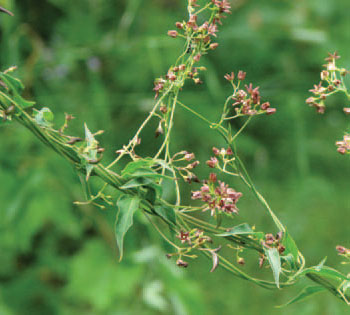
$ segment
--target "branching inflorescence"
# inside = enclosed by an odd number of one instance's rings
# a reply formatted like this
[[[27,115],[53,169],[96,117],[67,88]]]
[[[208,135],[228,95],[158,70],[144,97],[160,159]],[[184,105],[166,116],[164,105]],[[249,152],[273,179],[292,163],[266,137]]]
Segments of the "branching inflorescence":
[[[100,132],[93,134],[85,124],[85,139],[67,134],[67,126],[74,116],[66,114],[65,123],[55,130],[53,113],[48,108],[34,109],[34,104],[21,97],[23,86],[12,74],[14,67],[0,73],[0,115],[3,120],[15,120],[26,127],[45,144],[67,159],[83,175],[81,178],[85,186],[89,186],[91,176],[100,178],[104,184],[95,195],[89,194],[87,202],[101,207],[117,205],[118,209],[115,232],[121,259],[123,255],[123,242],[125,234],[132,227],[134,212],[141,211],[161,236],[173,249],[166,257],[175,259],[178,267],[187,267],[191,259],[196,258],[199,252],[212,260],[211,273],[220,265],[234,275],[268,289],[283,288],[292,285],[305,276],[314,282],[316,286],[307,287],[293,302],[320,291],[327,290],[340,299],[349,304],[349,296],[345,294],[350,284],[350,279],[340,272],[325,265],[325,260],[315,267],[306,267],[305,260],[291,236],[254,185],[237,151],[236,140],[251,121],[260,115],[271,115],[277,111],[268,102],[262,101],[259,88],[245,83],[246,75],[242,70],[226,74],[225,78],[232,86],[232,92],[226,100],[217,121],[211,121],[180,100],[180,94],[187,80],[192,80],[196,84],[201,84],[200,72],[206,69],[198,64],[204,55],[218,47],[215,39],[223,19],[230,11],[229,1],[210,0],[203,6],[199,6],[196,0],[188,0],[188,20],[175,23],[176,29],[168,32],[169,37],[184,39],[185,44],[182,52],[164,76],[156,79],[154,83],[155,104],[129,143],[116,152],[116,158],[107,165],[102,163],[104,149],[95,138]],[[209,172],[207,179],[199,179],[194,170],[200,162],[195,159],[195,154],[187,151],[172,152],[171,138],[178,105],[207,124],[209,128],[218,133],[226,142],[226,148],[212,148],[213,155],[206,161]],[[244,196],[233,188],[235,180],[240,180],[252,193],[270,216],[276,227],[276,234],[260,232],[247,223],[236,224],[239,219],[238,202]],[[321,79],[329,84],[324,88],[321,83],[312,90],[315,96],[308,99],[307,103],[317,108],[318,112],[324,112],[324,98],[340,90],[350,97],[341,78],[348,71],[335,67],[336,53],[328,57],[327,70],[322,72]],[[155,135],[162,138],[162,142],[152,157],[144,157],[136,153],[145,126],[153,119],[159,120]],[[256,261],[258,267],[271,267],[274,282],[251,276],[242,269],[246,261],[240,256],[246,249],[257,252]],[[163,186],[173,182],[177,200],[170,201],[163,198]],[[348,134],[342,143],[338,143],[338,151],[343,154],[350,151]],[[191,182],[200,183],[198,190],[180,189]],[[118,190],[117,196],[110,196],[103,193],[108,186]],[[183,204],[182,192],[191,194],[192,204]],[[115,170],[122,158],[128,161],[121,173]],[[338,246],[338,252],[348,259],[350,250]],[[233,132],[230,123],[239,119],[241,128]],[[219,179],[220,175],[230,176],[233,180],[228,184]],[[234,255],[227,255],[226,251],[233,251]]]

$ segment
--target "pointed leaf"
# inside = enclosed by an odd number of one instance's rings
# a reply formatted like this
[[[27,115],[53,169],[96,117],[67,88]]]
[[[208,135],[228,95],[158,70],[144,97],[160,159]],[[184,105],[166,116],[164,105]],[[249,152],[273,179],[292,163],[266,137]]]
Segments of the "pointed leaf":
[[[145,169],[149,170],[155,163],[152,159],[138,159],[140,160],[133,161],[128,163],[122,171],[122,176],[127,176],[132,174],[136,172],[135,171],[142,168]]]
[[[218,234],[216,234],[216,236],[225,237],[229,236],[242,235],[254,235],[258,236],[264,233],[260,232],[254,232],[254,231],[250,226],[249,224],[245,223],[244,223],[234,227],[227,232]]]
[[[321,286],[310,286],[305,288],[298,294],[298,295],[288,302],[287,303],[277,307],[281,308],[287,306],[296,302],[301,301],[313,295],[326,290],[327,289]]]
[[[123,254],[123,243],[126,232],[128,231],[133,224],[133,217],[135,212],[139,209],[140,199],[136,196],[123,195],[117,202],[117,206],[119,210],[116,220],[115,225],[115,234],[117,243],[119,250],[120,256],[120,260],[122,260]]]
[[[280,256],[278,250],[275,248],[268,248],[270,249],[265,249],[265,253],[267,257],[272,270],[276,285],[279,289],[279,278],[281,271],[281,265]]]
[[[133,178],[125,183],[125,184],[120,187],[122,189],[127,189],[134,188],[142,186],[146,186],[153,183],[153,182],[151,179],[142,177],[137,177],[139,178]]]
[[[30,107],[31,107],[36,103],[34,102],[25,100],[21,95],[22,92],[24,87],[20,80],[17,80],[19,79],[13,77],[7,73],[0,73],[0,78],[5,84],[9,90],[13,97],[14,102],[16,102],[20,107],[24,109]]]
[[[294,258],[296,264],[298,261],[299,251],[297,246],[294,240],[287,231],[286,231],[283,236],[282,243],[285,247],[285,251],[284,254],[287,255],[290,253]]]
[[[176,217],[174,209],[171,207],[163,205],[158,205],[154,207],[154,212],[166,221],[172,225],[176,225]]]

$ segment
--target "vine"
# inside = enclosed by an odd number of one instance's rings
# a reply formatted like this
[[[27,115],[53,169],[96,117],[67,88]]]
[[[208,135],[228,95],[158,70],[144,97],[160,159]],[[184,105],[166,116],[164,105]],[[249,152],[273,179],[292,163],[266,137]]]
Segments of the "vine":
[[[198,65],[202,57],[218,47],[215,39],[223,20],[230,11],[229,1],[211,0],[201,7],[196,0],[188,0],[188,19],[176,23],[176,29],[168,32],[169,37],[184,39],[183,51],[164,76],[157,78],[154,83],[155,104],[131,140],[118,151],[116,158],[107,164],[103,162],[104,149],[95,138],[103,132],[92,133],[86,125],[84,138],[67,134],[67,127],[74,116],[66,114],[64,123],[60,128],[54,127],[54,115],[48,107],[38,109],[34,108],[35,103],[21,97],[24,87],[13,74],[14,67],[0,73],[0,115],[3,121],[15,121],[23,125],[45,144],[67,160],[79,173],[87,195],[87,200],[78,204],[90,203],[102,208],[117,205],[118,211],[115,226],[115,233],[121,260],[123,256],[123,242],[126,234],[132,226],[134,213],[140,210],[158,233],[173,249],[166,257],[175,260],[177,265],[184,268],[200,253],[212,260],[211,273],[218,267],[223,267],[234,275],[267,289],[277,289],[292,286],[305,276],[315,284],[302,290],[300,294],[286,304],[293,303],[313,294],[327,290],[337,298],[349,304],[350,298],[347,291],[350,286],[350,278],[335,269],[325,265],[325,259],[315,266],[307,266],[306,261],[289,232],[257,189],[238,153],[237,139],[252,121],[262,115],[270,115],[276,112],[269,102],[263,101],[258,87],[245,83],[246,73],[242,71],[226,74],[225,79],[232,85],[232,92],[224,103],[222,111],[216,121],[197,113],[190,105],[181,102],[181,92],[186,82],[191,80],[196,84],[202,84],[200,73],[206,69]],[[207,179],[198,179],[195,169],[200,162],[195,159],[195,153],[186,151],[173,152],[171,139],[178,106],[183,108],[221,136],[227,144],[225,148],[212,148],[213,155],[205,162],[210,170]],[[316,108],[319,113],[324,113],[326,97],[341,91],[349,100],[350,96],[343,79],[349,71],[337,67],[335,61],[339,57],[335,52],[327,58],[326,70],[321,72],[322,81],[310,91],[315,95],[307,99],[307,103]],[[243,222],[239,224],[239,201],[244,195],[230,186],[239,179],[255,196],[275,225],[277,233],[273,234],[257,230],[253,225]],[[156,137],[162,137],[162,143],[152,157],[142,157],[137,151],[145,127],[153,120],[157,121]],[[261,268],[266,266],[271,268],[273,280],[266,280],[246,273],[243,269],[245,262],[242,254],[249,250],[256,252],[257,265]],[[191,192],[192,204],[184,204],[183,186],[193,182],[201,184],[199,188]],[[174,202],[164,199],[162,188],[172,182],[177,196]],[[346,134],[342,141],[337,142],[338,150],[341,154],[350,153],[350,135]],[[90,177],[98,177],[103,183],[96,194],[91,194]],[[350,260],[350,250],[338,245],[339,254]],[[233,120],[239,120],[241,128],[234,132],[230,126]],[[119,193],[112,197],[105,193],[107,187],[113,187]],[[121,173],[115,169],[122,159],[128,161]],[[219,179],[221,174],[232,178],[228,184]],[[350,108],[344,108],[345,113],[350,114]],[[12,14],[7,10],[0,8],[2,12]]]

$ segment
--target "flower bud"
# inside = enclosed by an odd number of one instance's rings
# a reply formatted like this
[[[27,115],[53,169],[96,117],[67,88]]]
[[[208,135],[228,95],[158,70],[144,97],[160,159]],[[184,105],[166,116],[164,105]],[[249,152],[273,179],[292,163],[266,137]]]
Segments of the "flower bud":
[[[211,50],[215,50],[219,45],[218,43],[213,43],[212,44],[211,43],[209,47]]]
[[[211,183],[215,183],[217,180],[217,175],[214,173],[210,173],[209,178],[209,180]]]
[[[241,265],[245,265],[245,261],[244,258],[240,257],[239,257],[237,261],[237,263]]]
[[[344,113],[348,115],[350,114],[350,108],[343,108]]]
[[[266,113],[267,115],[271,115],[275,113],[276,112],[276,108],[267,108]]]
[[[176,38],[178,36],[178,32],[175,30],[169,30],[168,32],[168,36],[173,37],[171,38]]]
[[[183,29],[183,23],[179,22],[175,22],[177,23],[175,24],[178,29]]]
[[[266,110],[270,107],[270,103],[268,102],[266,102],[262,104],[261,107],[262,110]]]

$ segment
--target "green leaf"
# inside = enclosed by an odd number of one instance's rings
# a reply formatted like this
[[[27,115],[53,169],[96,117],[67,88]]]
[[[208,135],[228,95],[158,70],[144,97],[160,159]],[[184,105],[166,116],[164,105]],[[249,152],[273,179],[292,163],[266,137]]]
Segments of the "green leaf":
[[[175,226],[176,224],[176,217],[174,209],[171,207],[163,205],[156,205],[154,208],[154,212],[162,218],[168,223]]]
[[[296,302],[301,301],[313,295],[326,290],[327,289],[321,286],[310,286],[305,288],[298,294],[298,295],[288,302],[287,303],[277,307],[281,308],[287,306]]]
[[[278,250],[275,248],[268,248],[270,249],[265,249],[265,253],[267,257],[272,270],[275,282],[277,287],[279,288],[279,278],[281,271],[281,265],[280,256]]]
[[[350,279],[349,281],[345,281],[342,286],[342,289],[345,294],[346,292],[350,287]]]
[[[125,184],[120,187],[122,189],[127,189],[134,188],[142,186],[146,186],[153,183],[152,179],[147,178],[143,177],[139,177],[137,178],[133,178],[125,183]]]
[[[30,107],[31,107],[36,103],[34,102],[25,100],[21,95],[22,92],[24,87],[20,80],[17,80],[19,79],[13,77],[7,73],[0,73],[0,78],[5,84],[8,87],[9,91],[12,95],[14,102],[23,109]]]
[[[242,224],[236,226],[231,229],[227,232],[218,234],[216,234],[216,236],[225,237],[229,236],[242,235],[259,235],[263,233],[261,232],[254,232],[254,231],[250,226],[250,225],[246,223],[242,223]]]
[[[285,231],[283,236],[282,243],[285,247],[285,251],[284,254],[287,255],[290,253],[294,258],[296,264],[298,261],[299,251],[297,246],[294,240],[287,231]]]
[[[327,266],[323,266],[322,269],[316,269],[312,268],[310,269],[306,269],[306,273],[314,273],[327,278],[337,280],[341,279],[342,280],[350,280],[345,275],[338,271],[334,269]]]
[[[39,125],[43,127],[50,127],[52,126],[52,122],[54,118],[54,116],[50,109],[46,107],[45,107],[40,110],[41,111],[35,110],[34,109],[35,113],[35,117],[34,115],[35,120],[38,124]]]
[[[122,261],[123,253],[123,243],[126,232],[128,231],[133,224],[133,218],[134,214],[139,208],[140,203],[140,199],[136,196],[123,195],[118,201],[117,204],[118,209],[118,213],[115,224],[115,233],[118,249],[119,247],[120,259]]]
[[[15,78],[7,73],[1,73],[0,75],[2,79],[8,82],[7,87],[9,85],[19,93],[21,94],[23,92],[24,88],[24,86],[21,81],[17,78]]]
[[[86,173],[86,180],[87,182],[89,178],[93,169],[94,169],[94,164],[88,162],[91,161],[96,161],[99,159],[97,158],[98,152],[97,153],[98,146],[98,142],[94,137],[94,136],[88,128],[86,124],[84,124],[85,133],[85,137],[86,147],[84,148],[83,155],[84,158],[83,163],[85,163]]]
[[[152,159],[146,158],[148,159],[140,159],[135,161],[129,162],[121,172],[122,176],[129,176],[133,174],[139,169],[145,169],[149,170],[155,163]]]

